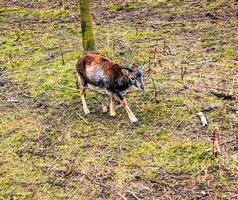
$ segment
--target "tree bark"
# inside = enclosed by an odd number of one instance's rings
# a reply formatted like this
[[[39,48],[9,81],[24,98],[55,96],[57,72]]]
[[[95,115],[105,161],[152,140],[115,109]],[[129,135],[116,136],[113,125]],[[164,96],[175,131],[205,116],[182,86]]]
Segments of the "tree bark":
[[[84,53],[89,53],[96,52],[94,37],[92,19],[90,5],[90,0],[80,0],[80,11],[81,21],[82,39],[84,51]]]

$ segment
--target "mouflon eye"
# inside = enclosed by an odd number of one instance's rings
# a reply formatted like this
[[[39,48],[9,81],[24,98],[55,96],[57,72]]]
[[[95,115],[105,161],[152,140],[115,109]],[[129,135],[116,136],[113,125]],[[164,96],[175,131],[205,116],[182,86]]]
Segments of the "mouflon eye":
[[[139,72],[137,75],[137,78],[141,78],[142,76],[141,72],[140,74]]]

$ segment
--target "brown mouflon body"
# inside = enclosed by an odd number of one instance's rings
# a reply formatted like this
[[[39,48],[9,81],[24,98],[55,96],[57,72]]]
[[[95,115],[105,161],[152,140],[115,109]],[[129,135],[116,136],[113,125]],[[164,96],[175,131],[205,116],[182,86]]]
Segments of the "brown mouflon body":
[[[106,89],[111,96],[110,111],[111,116],[116,116],[115,109],[115,100],[119,101],[126,111],[127,111],[128,115],[132,122],[137,122],[138,120],[131,111],[126,102],[121,95],[120,92],[125,90],[132,86],[133,86],[141,90],[145,89],[144,88],[143,81],[143,76],[142,67],[135,66],[135,65],[131,68],[123,67],[115,62],[108,60],[108,59],[97,54],[87,54],[80,57],[77,62],[76,67],[76,74],[78,82],[80,86],[80,90],[84,111],[86,114],[90,113],[86,103],[84,95],[86,88],[88,84],[94,86],[101,88]]]

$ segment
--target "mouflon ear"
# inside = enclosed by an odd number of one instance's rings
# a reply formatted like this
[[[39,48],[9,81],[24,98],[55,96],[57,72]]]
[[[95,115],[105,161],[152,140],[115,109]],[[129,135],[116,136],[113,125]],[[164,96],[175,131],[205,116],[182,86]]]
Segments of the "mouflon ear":
[[[124,68],[121,70],[124,75],[128,76],[129,74],[129,70],[128,70],[125,68]]]
[[[138,65],[140,64],[133,63],[132,67],[130,68],[134,69],[138,69],[143,70],[144,69],[144,65],[142,64]]]
[[[122,70],[122,72],[126,75],[127,75],[131,72],[133,72],[133,69],[128,67],[124,67]]]

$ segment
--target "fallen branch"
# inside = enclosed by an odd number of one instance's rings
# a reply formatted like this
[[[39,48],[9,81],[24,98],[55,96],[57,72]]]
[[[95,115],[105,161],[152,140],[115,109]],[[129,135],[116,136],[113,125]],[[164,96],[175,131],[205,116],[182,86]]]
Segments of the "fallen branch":
[[[6,101],[14,103],[19,103],[19,101],[15,99],[9,99]]]
[[[220,91],[213,89],[210,90],[211,93],[219,98],[221,98],[229,100],[236,100],[237,98],[234,93],[233,93],[230,91]]]
[[[53,160],[52,164],[48,167],[47,172],[46,170],[47,174],[48,174],[52,168],[57,162],[60,158],[60,154],[59,156],[57,156],[55,160]]]
[[[211,105],[212,106],[208,106],[202,109],[203,112],[207,112],[214,111],[212,110],[219,108],[217,106]]]
[[[27,98],[34,98],[34,96],[31,96],[27,94],[24,93],[21,95]]]
[[[230,144],[228,143],[236,142],[237,139],[235,138],[232,139],[227,141],[225,141],[220,144],[221,146],[225,144]]]
[[[87,124],[88,124],[88,121],[78,113],[76,112],[77,115]]]
[[[110,188],[110,186],[102,183],[100,183],[96,181],[85,173],[82,173],[82,175],[83,175],[89,180],[95,184],[105,188]]]

